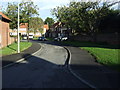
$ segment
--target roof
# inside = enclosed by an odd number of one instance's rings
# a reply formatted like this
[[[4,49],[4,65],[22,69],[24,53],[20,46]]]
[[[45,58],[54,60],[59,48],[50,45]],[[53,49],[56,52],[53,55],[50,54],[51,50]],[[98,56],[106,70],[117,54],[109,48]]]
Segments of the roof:
[[[13,21],[11,19],[6,16],[6,15],[1,12],[0,11],[0,15],[4,18],[10,21]]]
[[[54,23],[51,27],[51,28],[55,28],[61,25],[62,25],[66,24],[61,22],[58,22]]]
[[[53,27],[56,27],[60,25],[60,22],[57,22],[53,24]]]
[[[46,28],[47,31],[49,29],[49,26],[46,24],[45,23],[44,28]]]
[[[28,23],[21,23],[20,26],[20,28],[28,28]]]

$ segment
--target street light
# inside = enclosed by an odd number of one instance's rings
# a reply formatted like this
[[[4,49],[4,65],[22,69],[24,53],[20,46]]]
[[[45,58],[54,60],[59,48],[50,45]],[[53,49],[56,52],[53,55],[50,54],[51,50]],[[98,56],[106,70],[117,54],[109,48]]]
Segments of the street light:
[[[19,0],[18,2],[18,27],[17,34],[18,38],[17,36],[18,40],[17,38],[18,43],[18,47],[17,52],[20,53],[20,42],[19,29]]]

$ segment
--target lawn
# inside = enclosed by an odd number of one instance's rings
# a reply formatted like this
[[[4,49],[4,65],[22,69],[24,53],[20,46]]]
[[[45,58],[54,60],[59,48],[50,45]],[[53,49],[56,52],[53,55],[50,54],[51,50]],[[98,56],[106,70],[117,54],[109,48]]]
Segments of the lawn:
[[[17,43],[12,43],[14,44],[9,45],[6,47],[1,49],[0,55],[1,53],[2,55],[3,56],[17,53]],[[20,51],[23,51],[31,46],[33,44],[30,42],[20,42]]]
[[[47,38],[47,40],[53,41],[55,39],[51,38]]]
[[[118,60],[119,58],[118,57],[118,53],[120,53],[120,49],[116,49],[115,47],[117,46],[107,45],[94,43],[88,42],[81,42],[73,41],[75,42],[71,41],[64,41],[63,43],[79,47],[82,49],[86,50],[96,58],[97,62],[101,63],[105,65],[110,66],[120,71],[120,61]]]
[[[33,40],[38,40],[38,37],[34,37]]]

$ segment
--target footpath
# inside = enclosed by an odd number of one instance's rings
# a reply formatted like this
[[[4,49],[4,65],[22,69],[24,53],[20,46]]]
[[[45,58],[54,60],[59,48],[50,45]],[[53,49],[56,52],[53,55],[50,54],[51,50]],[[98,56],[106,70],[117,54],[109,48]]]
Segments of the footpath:
[[[73,74],[74,72],[76,76],[81,78],[87,82],[91,85],[96,87],[97,88],[120,88],[119,81],[120,72],[115,71],[111,69],[96,62],[96,60],[86,51],[76,47],[67,46],[67,47],[70,51],[71,55],[71,58],[69,62],[71,70],[73,71]]]
[[[16,62],[18,60],[25,58],[30,55],[34,53],[40,49],[40,45],[38,43],[32,42],[32,46],[18,54],[19,53],[5,56],[2,57],[2,67],[3,67],[9,64]]]

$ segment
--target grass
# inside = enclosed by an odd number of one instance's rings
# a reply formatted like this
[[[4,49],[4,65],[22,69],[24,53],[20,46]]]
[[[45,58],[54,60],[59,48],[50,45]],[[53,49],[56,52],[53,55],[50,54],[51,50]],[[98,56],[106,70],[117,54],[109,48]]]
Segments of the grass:
[[[105,65],[110,66],[115,69],[119,71],[120,71],[120,62],[118,56],[119,52],[120,54],[120,49],[115,48],[118,46],[100,44],[88,42],[83,42],[73,41],[75,42],[71,41],[64,41],[63,43],[79,47],[82,49],[86,50],[96,58],[97,62],[98,62]]]
[[[34,37],[33,40],[38,40],[38,37]]]
[[[9,45],[6,47],[1,49],[0,55],[1,54],[3,55],[1,56],[9,55],[17,53],[17,43],[12,43],[14,44]],[[31,46],[33,44],[30,42],[20,42],[20,51],[23,51]]]
[[[55,39],[51,38],[47,38],[47,40],[53,41]]]

